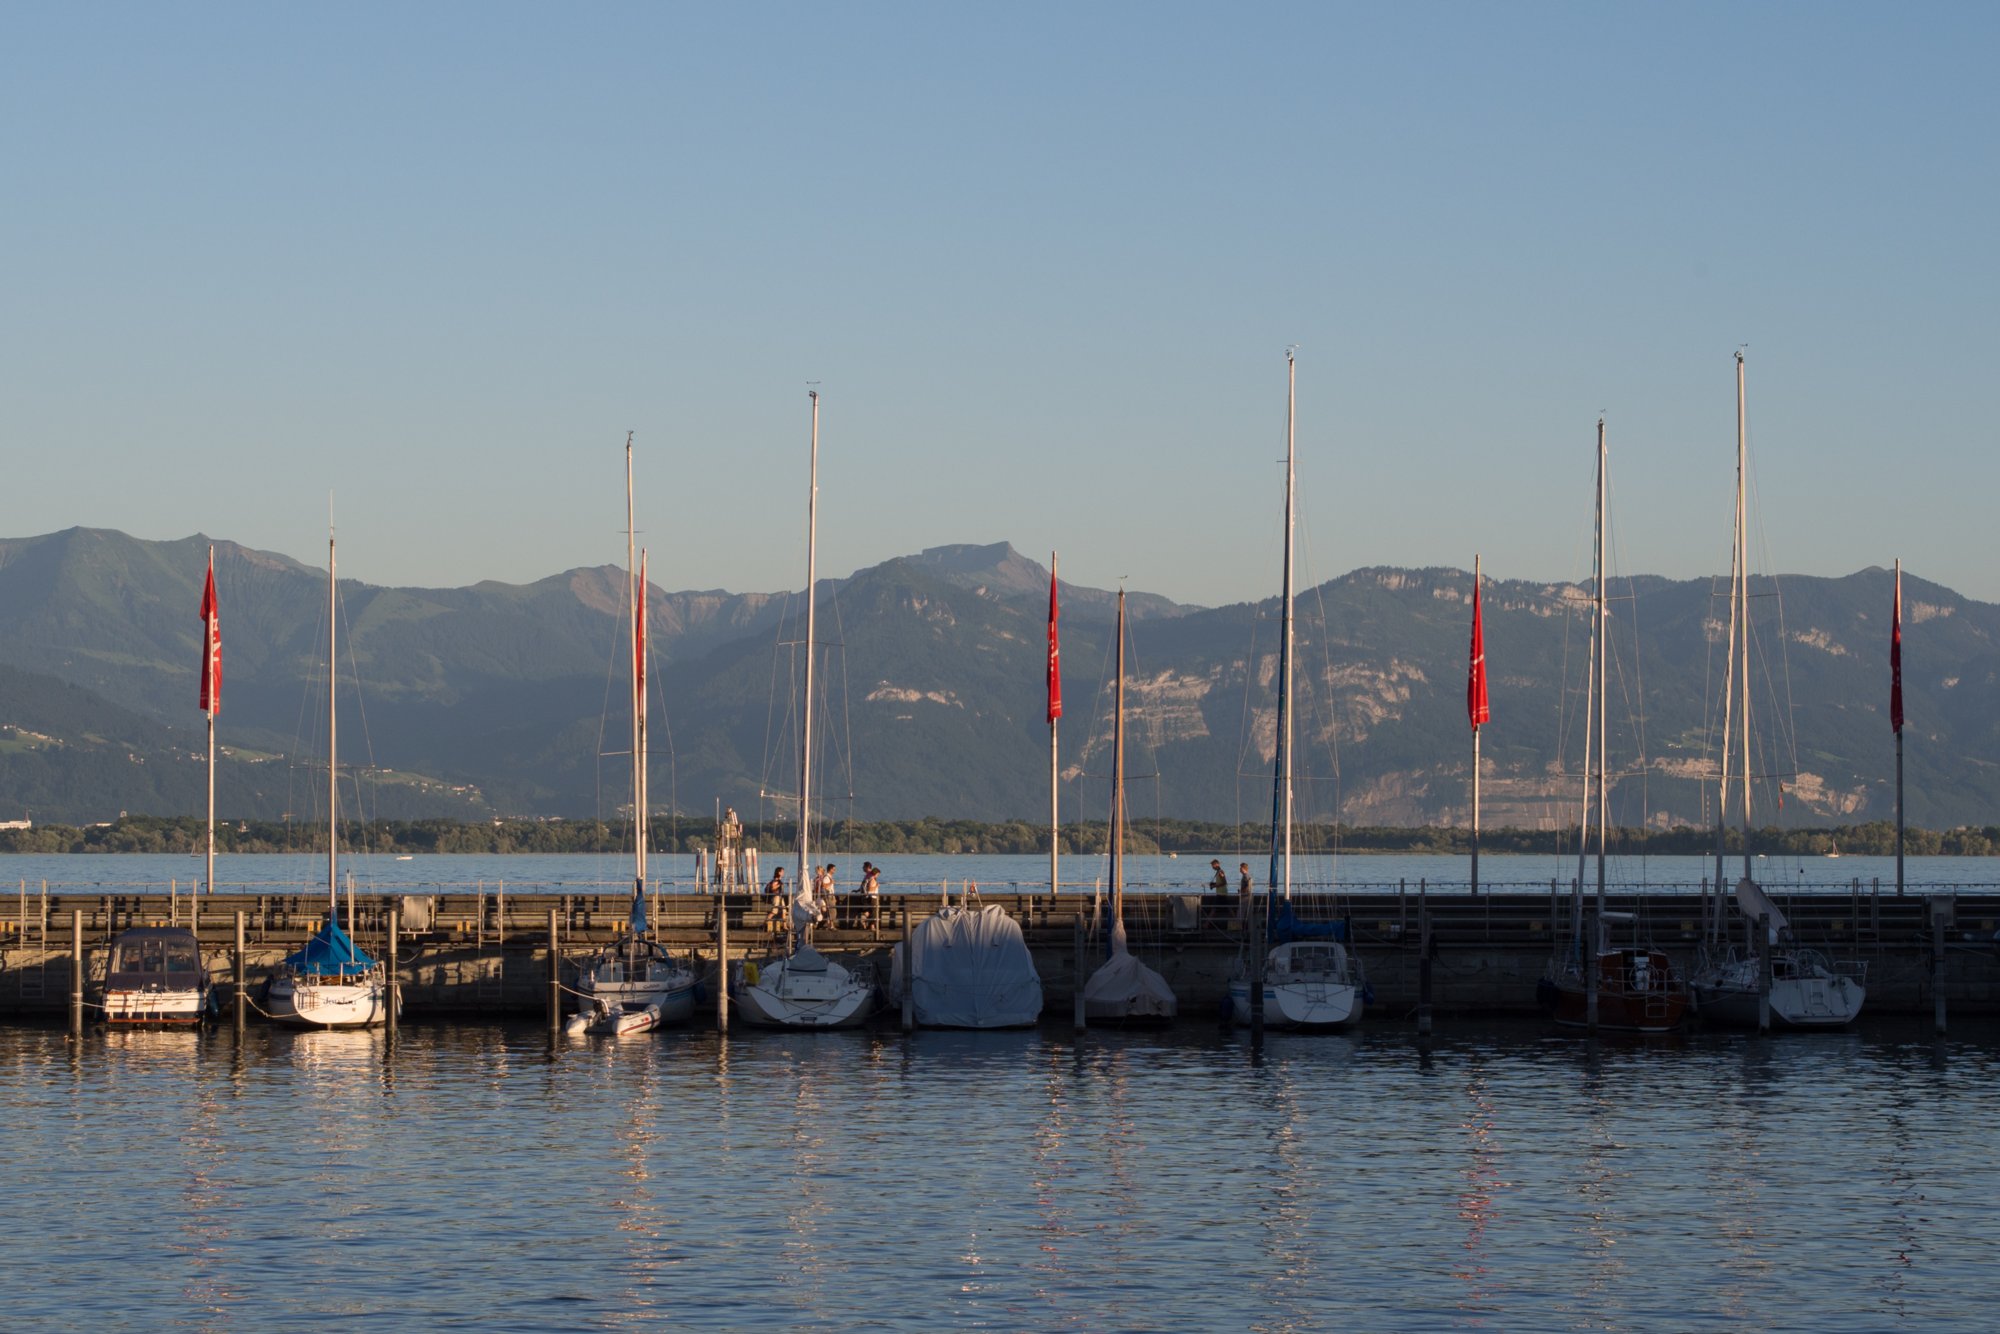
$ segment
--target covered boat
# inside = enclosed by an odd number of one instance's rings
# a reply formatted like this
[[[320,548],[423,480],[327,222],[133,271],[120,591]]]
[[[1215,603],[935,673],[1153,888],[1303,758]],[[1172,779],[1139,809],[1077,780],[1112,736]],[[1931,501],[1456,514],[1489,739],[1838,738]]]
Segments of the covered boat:
[[[900,942],[892,953],[890,996],[898,1003],[909,986],[916,1023],[922,1026],[952,1028],[999,1028],[1032,1026],[1039,1018],[1043,1001],[1042,984],[1019,925],[998,905],[975,910],[949,905],[913,928],[908,959]]]
[[[312,1027],[343,1028],[368,1027],[387,1021],[392,998],[384,968],[376,959],[356,946],[336,916],[330,916],[300,950],[284,958],[268,989],[269,1016],[276,1022]]]
[[[123,1025],[189,1025],[199,1023],[211,1010],[211,982],[193,930],[185,927],[149,927],[125,929],[113,941],[103,1001],[108,1022]]]
[[[1162,976],[1130,953],[1123,911],[1124,885],[1123,843],[1126,826],[1124,778],[1125,594],[1121,587],[1117,603],[1112,802],[1109,841],[1112,926],[1108,958],[1083,985],[1084,1012],[1088,1023],[1149,1024],[1170,1022],[1177,1013],[1177,998]]]

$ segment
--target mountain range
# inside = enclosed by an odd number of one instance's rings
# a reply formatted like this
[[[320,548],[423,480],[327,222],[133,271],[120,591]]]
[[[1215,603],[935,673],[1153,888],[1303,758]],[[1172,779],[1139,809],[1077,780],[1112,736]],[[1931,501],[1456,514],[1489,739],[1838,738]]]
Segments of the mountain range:
[[[341,765],[347,810],[384,818],[614,815],[629,803],[624,571],[597,566],[526,584],[420,590],[341,581]],[[830,816],[1046,820],[1050,755],[1044,696],[1048,570],[1004,544],[939,547],[819,583],[816,657],[822,680],[814,787]],[[202,719],[196,707],[202,579],[210,538],[151,543],[107,530],[76,529],[0,543],[0,817],[72,823],[203,808]],[[1464,703],[1472,577],[1461,570],[1362,568],[1304,591],[1297,601],[1299,814],[1370,824],[1458,824],[1469,820],[1470,737]],[[1887,718],[1891,574],[1873,567],[1839,578],[1753,578],[1752,763],[1757,823],[1846,823],[1893,814],[1894,746]],[[797,787],[801,594],[648,590],[652,670],[651,788],[656,809],[784,817]],[[1136,592],[1128,596],[1128,806],[1132,815],[1244,821],[1270,812],[1279,599],[1206,609]],[[310,817],[324,808],[325,573],[286,557],[214,541],[225,663],[217,810],[229,818]],[[1728,606],[1721,581],[1641,577],[1613,583],[1608,654],[1615,820],[1658,827],[1711,821]],[[1482,600],[1494,717],[1482,732],[1482,822],[1548,828],[1573,822],[1579,805],[1588,590],[1572,584],[1487,579]],[[1931,827],[1991,823],[2000,792],[2000,609],[1906,574],[1904,613],[1908,818]],[[1108,808],[1112,591],[1061,586],[1065,703],[1059,750],[1063,818],[1102,818]]]

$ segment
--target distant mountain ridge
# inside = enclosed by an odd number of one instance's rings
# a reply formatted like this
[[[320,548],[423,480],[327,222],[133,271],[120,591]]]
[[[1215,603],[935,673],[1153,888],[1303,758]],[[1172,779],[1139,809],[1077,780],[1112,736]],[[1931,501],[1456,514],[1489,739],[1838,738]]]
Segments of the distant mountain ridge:
[[[385,588],[342,580],[343,636],[363,684],[357,697],[343,669],[343,759],[373,771],[360,800],[370,816],[614,815],[625,802],[623,570],[586,566],[520,586],[487,581],[460,589]],[[1045,819],[1048,747],[1043,701],[1048,568],[1002,544],[939,546],[819,584],[827,732],[816,782],[830,816]],[[0,543],[1,812],[70,822],[199,809],[201,718],[195,706],[201,580],[209,539],[156,542],[83,528]],[[1464,823],[1470,752],[1463,697],[1471,576],[1460,570],[1366,567],[1303,591],[1298,603],[1300,811],[1370,824]],[[1797,823],[1883,818],[1892,810],[1893,750],[1886,719],[1889,573],[1874,567],[1841,578],[1787,577],[1756,606],[1771,659],[1752,700],[1759,752],[1759,818]],[[777,818],[795,785],[800,594],[651,590],[656,804],[707,813],[718,802]],[[1133,818],[1250,819],[1269,809],[1277,599],[1208,609],[1132,592],[1128,705]],[[248,818],[310,811],[324,705],[324,573],[286,557],[215,542],[225,653],[223,811]],[[1616,818],[1627,824],[1700,823],[1713,816],[1712,731],[1727,610],[1708,581],[1642,577],[1615,589],[1611,654]],[[1485,822],[1541,827],[1575,820],[1584,591],[1571,585],[1488,579],[1484,601],[1494,720],[1483,733]],[[1910,820],[1936,827],[1990,823],[2000,800],[2000,609],[1905,574]],[[1061,730],[1064,818],[1102,817],[1106,808],[1111,591],[1062,585],[1066,711]],[[1788,714],[1793,736],[1775,738],[1768,723]]]

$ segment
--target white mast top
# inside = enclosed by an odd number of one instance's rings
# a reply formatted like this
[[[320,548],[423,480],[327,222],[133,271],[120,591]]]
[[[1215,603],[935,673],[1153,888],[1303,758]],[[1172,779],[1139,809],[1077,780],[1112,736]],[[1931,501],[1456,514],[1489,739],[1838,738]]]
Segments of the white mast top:
[[[1286,485],[1282,619],[1283,659],[1281,712],[1283,719],[1283,730],[1282,817],[1283,843],[1282,890],[1286,901],[1291,897],[1294,794],[1292,744],[1294,730],[1291,704],[1292,684],[1295,514],[1295,348],[1286,351],[1288,381]]]
[[[813,387],[808,391],[811,404],[811,424],[809,466],[808,522],[804,698],[802,712],[798,893],[812,893],[809,820],[810,808],[813,702],[813,676],[816,620],[815,615],[817,459],[819,424],[819,390]]]
[[[330,523],[329,530],[329,574],[328,589],[329,623],[328,686],[328,750],[329,772],[328,807],[329,812],[328,881],[330,900],[336,913],[338,900],[337,837],[338,792],[337,787],[336,700],[335,688],[337,668],[335,537]]]
[[[1745,391],[1745,356],[1740,349],[1735,355],[1737,377],[1737,475],[1734,560],[1737,576],[1734,599],[1741,608],[1741,616],[1731,612],[1740,643],[1731,647],[1740,653],[1738,664],[1741,700],[1738,712],[1741,718],[1742,760],[1741,776],[1742,799],[1744,880],[1751,877],[1750,821],[1751,817],[1749,686],[1748,646],[1749,642],[1747,579],[1747,437]]]
[[[642,636],[643,613],[641,599],[644,595],[637,559],[633,493],[633,432],[629,432],[626,447],[628,546],[628,601],[632,655],[630,667],[630,698],[632,717],[632,779],[635,849],[635,886],[643,894],[647,871],[647,797],[645,789],[645,695],[640,656],[645,651]]]

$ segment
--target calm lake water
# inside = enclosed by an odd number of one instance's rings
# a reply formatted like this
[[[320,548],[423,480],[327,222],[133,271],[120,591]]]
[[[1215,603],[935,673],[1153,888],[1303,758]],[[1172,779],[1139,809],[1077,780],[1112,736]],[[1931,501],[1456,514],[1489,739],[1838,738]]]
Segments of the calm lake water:
[[[935,1329],[1989,1329],[1995,1323],[2000,1034],[1967,1029],[1934,1043],[1913,1023],[1880,1022],[1842,1035],[1706,1036],[1631,1045],[1558,1036],[1535,1024],[1447,1028],[1427,1051],[1399,1034],[1271,1038],[1258,1056],[1243,1037],[1194,1024],[1161,1034],[743,1034],[724,1040],[700,1030],[551,1044],[537,1026],[406,1027],[400,1035],[275,1032],[91,1033],[73,1046],[59,1029],[0,1028],[0,1097],[9,1110],[5,1325],[20,1328],[614,1328],[655,1325]]]
[[[377,854],[342,859],[360,892],[470,891],[475,885],[559,888],[573,892],[620,892],[630,884],[630,858],[606,855],[415,855],[407,859]],[[0,917],[6,917],[6,891],[71,888],[113,893],[185,889],[202,877],[201,859],[184,855],[0,855]],[[933,889],[947,883],[955,894],[968,883],[1006,892],[1042,890],[1048,883],[1047,855],[905,855],[825,849],[814,860],[836,862],[843,891],[857,886],[863,859],[883,865],[885,889]],[[1465,890],[1468,872],[1464,856],[1295,856],[1293,881],[1300,886],[1391,890],[1402,880],[1414,892],[1420,880],[1448,892]],[[1838,858],[1769,858],[1756,861],[1757,879],[1775,893],[1846,892],[1857,878],[1865,890],[1879,877],[1886,890],[1895,884],[1894,858],[1849,856]],[[323,853],[217,856],[217,884],[226,891],[279,892],[323,887],[327,873]],[[1214,852],[1127,858],[1128,885],[1139,890],[1195,890],[1206,884],[1210,857],[1220,858],[1233,876],[1246,860],[1258,885],[1264,883],[1269,850],[1218,850]],[[1607,873],[1613,886],[1694,892],[1712,869],[1712,860],[1697,857],[1612,858]],[[1544,856],[1486,856],[1481,859],[1481,885],[1493,890],[1545,890],[1553,876],[1566,885],[1576,874],[1575,859]],[[2000,858],[1912,857],[1906,863],[1907,885],[1982,887],[2000,893]],[[1059,869],[1065,891],[1088,892],[1108,874],[1105,857],[1064,856]],[[648,870],[665,887],[691,888],[695,875],[692,855],[654,855]],[[766,855],[764,873],[783,859]]]

